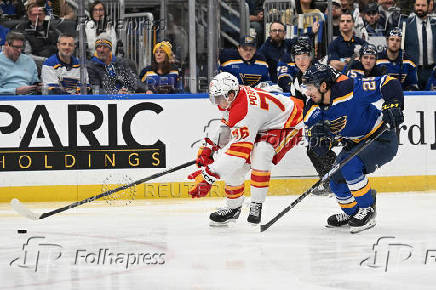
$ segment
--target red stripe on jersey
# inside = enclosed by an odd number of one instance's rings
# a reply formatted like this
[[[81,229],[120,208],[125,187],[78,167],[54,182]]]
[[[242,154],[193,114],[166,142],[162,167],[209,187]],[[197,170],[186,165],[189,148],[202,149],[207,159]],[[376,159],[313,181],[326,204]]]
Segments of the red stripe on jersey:
[[[287,134],[284,140],[285,140],[285,144],[280,144],[284,146],[277,151],[276,150],[276,155],[273,157],[272,162],[274,165],[278,164],[281,159],[285,156],[285,154],[297,144],[301,141],[302,137],[302,129],[301,129],[296,132],[293,132],[297,130],[295,129]]]
[[[284,129],[285,128],[292,128],[302,121],[303,117],[303,112],[302,107],[299,106],[294,103],[294,107],[288,119],[285,123]]]
[[[243,184],[239,186],[230,186],[226,185],[225,190],[227,197],[231,199],[237,198],[243,195],[244,191],[244,184]]]
[[[249,158],[252,150],[253,148],[253,144],[249,142],[238,142],[240,143],[235,143],[231,145],[227,151],[225,153],[228,155],[233,156],[240,157],[248,161]]]
[[[239,93],[238,94],[229,109],[229,120],[225,123],[228,127],[232,128],[233,126],[239,122],[244,119],[247,114],[248,110],[248,103],[247,99],[246,90],[244,87],[240,87]]]

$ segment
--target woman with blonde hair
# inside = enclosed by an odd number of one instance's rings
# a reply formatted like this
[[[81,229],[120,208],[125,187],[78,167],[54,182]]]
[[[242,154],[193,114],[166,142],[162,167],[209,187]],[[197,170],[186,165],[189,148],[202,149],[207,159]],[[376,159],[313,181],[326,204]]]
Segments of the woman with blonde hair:
[[[174,55],[172,51],[172,46],[168,41],[163,41],[156,44],[153,49],[153,57],[152,64],[144,68],[139,75],[140,80],[146,85],[146,94],[151,94],[155,93],[160,94],[171,94],[183,92],[183,87],[179,70],[174,61]]]

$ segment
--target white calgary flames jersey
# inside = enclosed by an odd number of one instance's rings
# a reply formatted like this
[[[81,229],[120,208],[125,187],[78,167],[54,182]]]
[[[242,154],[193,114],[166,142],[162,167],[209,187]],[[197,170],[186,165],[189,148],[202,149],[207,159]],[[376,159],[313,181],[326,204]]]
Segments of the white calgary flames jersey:
[[[244,163],[249,162],[250,154],[256,141],[262,133],[284,130],[291,132],[287,141],[283,138],[284,146],[286,142],[296,134],[305,125],[302,121],[302,108],[296,105],[291,98],[279,94],[277,95],[269,93],[263,90],[245,86],[241,86],[238,95],[229,108],[223,112],[223,117],[222,121],[230,130],[222,130],[215,136],[209,139],[216,144],[221,145],[220,139],[225,139],[230,140],[221,151],[225,154],[220,154],[214,163],[210,165],[210,169],[221,176],[226,174],[243,166]],[[221,134],[225,131],[232,135],[227,138]],[[280,143],[278,146],[274,146],[276,150],[280,150]]]

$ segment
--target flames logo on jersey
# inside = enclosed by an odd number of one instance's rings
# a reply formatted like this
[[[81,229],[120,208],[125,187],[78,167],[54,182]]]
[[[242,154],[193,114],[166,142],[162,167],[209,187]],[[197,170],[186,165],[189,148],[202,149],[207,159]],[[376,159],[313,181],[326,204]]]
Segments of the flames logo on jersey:
[[[347,116],[342,116],[334,120],[330,121],[330,129],[332,133],[336,135],[337,134],[345,128],[347,123]]]
[[[244,85],[250,86],[254,86],[255,85],[260,81],[262,76],[258,74],[246,74],[240,73],[239,76],[241,80],[242,80]]]

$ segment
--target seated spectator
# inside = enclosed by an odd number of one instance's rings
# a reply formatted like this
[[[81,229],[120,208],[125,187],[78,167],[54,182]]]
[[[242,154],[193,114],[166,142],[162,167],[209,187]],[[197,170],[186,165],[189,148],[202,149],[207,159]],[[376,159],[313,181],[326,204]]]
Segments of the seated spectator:
[[[354,60],[348,65],[344,69],[343,73],[349,77],[354,78],[360,78],[358,79],[369,77],[377,77],[385,75],[385,68],[376,66],[377,56],[377,50],[375,46],[371,44],[364,44],[359,51],[359,60]]]
[[[261,45],[264,39],[264,17],[263,4],[264,0],[246,0],[247,4],[248,2],[249,8],[250,28],[252,28],[256,31],[257,47]]]
[[[342,71],[347,64],[352,61],[356,46],[360,45],[361,46],[365,44],[364,40],[360,38],[355,36],[353,30],[354,25],[354,21],[353,17],[350,12],[346,12],[341,14],[340,19],[340,29],[341,35],[331,42],[328,49],[328,57],[330,65],[334,67],[337,71]]]
[[[220,54],[219,59],[219,65],[218,72],[228,72],[238,78],[239,84],[254,87],[261,82],[270,81],[268,66],[265,59],[262,55],[256,53],[256,41],[254,37],[248,36],[243,36],[240,40],[238,49],[223,49]]]
[[[74,36],[65,34],[59,36],[57,45],[58,49],[58,53],[53,55],[43,62],[41,75],[42,83],[48,87],[48,94],[76,94],[80,93],[80,60],[73,56],[76,45]],[[87,73],[85,69],[85,79],[87,85],[89,82]]]
[[[319,59],[325,56],[326,52],[326,32],[327,32],[324,28],[326,22],[325,21],[324,15],[320,10],[315,7],[315,1],[311,0],[300,0],[301,11],[303,14],[303,27],[297,26],[297,35],[302,37],[302,33],[298,33],[298,30],[302,28],[304,33],[305,31],[309,36],[314,38],[314,56]]]
[[[364,18],[365,28],[368,34],[368,36],[384,36],[385,34],[385,27],[381,25],[379,21],[380,17],[378,7],[376,3],[369,3],[365,10],[364,14]]]
[[[0,55],[0,94],[17,95],[37,93],[38,86],[34,84],[39,82],[36,64],[29,55],[22,54],[25,42],[25,38],[21,33],[13,32],[9,32],[6,39],[6,42]]]
[[[110,36],[113,44],[112,49],[112,54],[115,55],[117,47],[117,35],[115,29],[108,20],[106,8],[103,2],[99,1],[95,1],[90,5],[89,12],[91,16],[90,20],[86,21],[85,26],[85,31],[87,42],[87,51],[89,56],[93,56],[95,49],[95,40],[103,33]]]
[[[386,67],[386,74],[392,77],[399,79],[402,85],[403,90],[413,91],[418,89],[417,70],[416,65],[410,57],[405,51],[400,48],[402,39],[402,32],[400,28],[397,27],[390,30],[387,35],[387,48],[385,49],[379,54],[377,62],[377,66]]]
[[[401,12],[400,8],[396,6],[396,1],[394,0],[378,0],[380,17],[379,22],[381,26],[385,28],[385,31],[389,31],[393,28],[395,27],[399,27],[400,22]]]
[[[32,3],[34,3],[38,4],[38,6],[44,7],[47,15],[53,17],[51,16],[58,17],[64,19],[74,20],[76,17],[75,12],[72,7],[68,4],[66,0],[29,0],[27,1],[26,2],[26,6]]]
[[[32,3],[27,6],[27,15],[28,21],[22,24],[20,24],[14,29],[23,33],[26,39],[26,43],[25,54],[31,54],[34,60],[41,65],[44,60],[49,57],[57,51],[57,39],[61,33],[51,25],[49,20],[45,20],[46,16],[45,9],[37,4],[36,3]]]
[[[340,23],[340,15],[342,14],[341,5],[341,1],[339,0],[333,0],[332,3],[332,19],[333,33],[333,37],[336,37],[340,35],[339,25]],[[328,23],[328,9],[327,7],[324,14],[325,22],[326,23]]]
[[[6,37],[9,31],[9,28],[5,27],[1,25],[0,26],[0,51],[2,50],[2,46],[4,45],[6,41]]]
[[[100,34],[95,43],[96,50],[95,51],[95,56],[87,63],[87,67],[90,83],[95,90],[98,86],[100,94],[125,94],[138,92],[144,92],[142,84],[140,84],[138,77],[131,67],[129,61],[120,57],[115,57],[112,53],[112,42],[109,35],[104,34]]]
[[[153,49],[153,56],[152,64],[144,68],[139,75],[140,80],[145,84],[147,94],[171,94],[183,92],[183,86],[179,72],[174,62],[174,58],[171,43],[164,41],[155,45]]]
[[[0,9],[2,13],[0,13],[10,18],[18,19],[22,18],[25,14],[25,8],[23,2],[20,0],[0,0]]]

